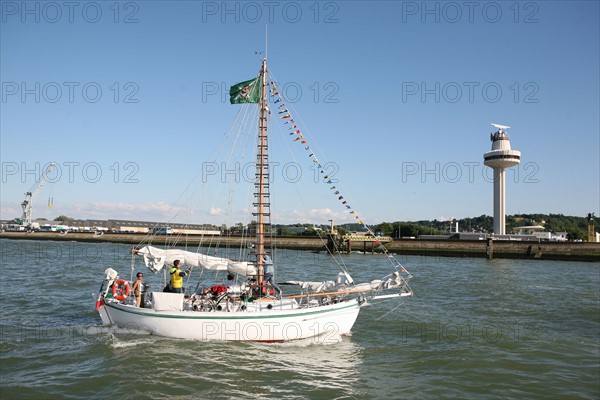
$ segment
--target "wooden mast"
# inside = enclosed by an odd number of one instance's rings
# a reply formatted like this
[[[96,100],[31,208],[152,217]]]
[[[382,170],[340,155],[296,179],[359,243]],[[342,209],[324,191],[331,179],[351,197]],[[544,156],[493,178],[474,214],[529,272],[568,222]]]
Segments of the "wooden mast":
[[[256,168],[255,195],[255,200],[254,205],[256,209],[254,214],[256,217],[256,246],[255,251],[259,288],[262,284],[264,275],[264,268],[266,252],[265,249],[265,236],[266,226],[270,225],[270,210],[269,175],[267,125],[267,99],[266,78],[267,70],[266,59],[263,59],[260,75],[261,89],[260,99],[259,132]]]

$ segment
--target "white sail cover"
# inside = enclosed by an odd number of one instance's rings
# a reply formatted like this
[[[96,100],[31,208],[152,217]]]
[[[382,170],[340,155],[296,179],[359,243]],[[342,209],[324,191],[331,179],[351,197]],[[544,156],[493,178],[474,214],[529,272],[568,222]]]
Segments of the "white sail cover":
[[[180,260],[184,266],[199,267],[216,271],[226,271],[237,274],[246,276],[257,275],[256,268],[253,264],[243,261],[234,261],[224,258],[211,256],[204,254],[178,249],[163,249],[151,246],[146,246],[136,251],[138,254],[143,256],[146,267],[155,273],[160,271],[166,263],[169,266],[173,265],[174,260]]]
[[[337,291],[360,292],[374,291],[397,288],[403,285],[403,279],[397,271],[380,279],[372,280],[371,282],[355,284],[352,278],[346,273],[339,273],[336,281],[324,281],[320,282],[302,281],[286,281],[285,284],[295,285],[299,286],[304,290],[308,290],[317,293],[328,291]]]

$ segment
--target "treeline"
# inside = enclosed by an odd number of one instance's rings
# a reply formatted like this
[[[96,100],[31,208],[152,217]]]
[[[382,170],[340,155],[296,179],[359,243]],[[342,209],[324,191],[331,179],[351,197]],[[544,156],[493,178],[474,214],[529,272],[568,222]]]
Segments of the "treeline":
[[[460,232],[493,233],[493,217],[486,215],[474,217],[442,221],[436,219],[430,220],[383,222],[370,227],[377,234],[395,238],[404,237],[417,237],[421,235],[442,235],[456,232],[456,222],[458,222]],[[546,232],[567,232],[569,240],[587,240],[587,217],[567,216],[560,214],[516,214],[507,216],[506,227],[506,232],[513,233],[514,228],[521,226],[530,226],[539,225],[544,227]],[[278,224],[272,226],[273,233],[279,236],[316,236],[328,233],[330,229],[329,225],[295,224],[284,225]],[[362,224],[349,223],[334,226],[341,235],[352,232],[364,232],[365,228]],[[250,233],[254,232],[253,224],[244,225],[240,222],[231,227],[221,227],[231,234]]]
[[[377,234],[395,238],[404,237],[417,237],[421,235],[441,235],[455,232],[457,221],[461,232],[493,233],[493,217],[485,215],[476,217],[441,221],[436,219],[430,220],[383,222],[370,227]],[[539,225],[544,227],[546,232],[567,232],[567,237],[571,240],[587,240],[587,217],[573,216],[566,216],[562,214],[539,214],[517,214],[507,216],[506,225],[506,232],[513,233],[514,228],[521,226],[530,226]],[[287,225],[273,224],[270,228],[274,234],[281,236],[316,236],[325,234],[330,231],[330,226],[325,224],[318,225],[308,224],[291,224]],[[205,229],[221,230],[222,234],[253,234],[255,230],[255,222],[246,225],[239,221],[236,225],[228,226],[206,225]],[[341,235],[352,232],[362,232],[366,230],[362,224],[346,224],[336,225],[335,228]],[[61,215],[54,220],[68,222],[74,218]],[[599,231],[600,223],[597,223],[595,231]]]
[[[568,232],[568,238],[572,240],[587,240],[587,228],[588,224],[587,217],[570,216],[566,216],[562,214],[518,214],[511,217],[513,225],[514,226],[543,225],[546,229],[546,231],[555,232]],[[598,232],[600,228],[596,222],[595,232]],[[541,223],[543,221],[546,223]]]
[[[405,222],[398,221],[394,222],[384,222],[373,227],[374,231],[393,237],[416,237],[420,235],[432,235],[447,234],[451,232],[455,232],[456,222],[458,222],[460,232],[470,232],[493,233],[493,216],[482,215],[478,217],[466,218],[451,221],[425,220]],[[506,232],[513,232],[514,228],[522,226],[532,226],[539,225],[544,227],[546,232],[567,232],[569,240],[587,240],[587,217],[567,216],[560,214],[514,214],[506,217]],[[356,224],[344,225],[349,230],[365,230]],[[597,223],[596,232],[599,230]]]

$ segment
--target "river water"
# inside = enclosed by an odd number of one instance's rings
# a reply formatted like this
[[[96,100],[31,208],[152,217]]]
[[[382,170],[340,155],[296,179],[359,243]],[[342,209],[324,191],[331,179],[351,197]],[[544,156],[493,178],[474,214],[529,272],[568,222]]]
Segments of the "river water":
[[[199,342],[161,338],[129,330],[102,327],[94,307],[93,293],[99,289],[104,270],[110,266],[129,278],[131,260],[128,245],[63,242],[0,240],[1,277],[0,282],[0,399],[90,398],[183,399],[207,398],[284,399],[436,399],[441,398],[474,399],[488,398],[517,399],[567,398],[600,399],[600,264],[527,260],[496,260],[398,256],[414,277],[411,281],[414,297],[399,302],[395,300],[363,307],[351,335],[333,343],[308,343],[275,344]],[[327,256],[301,251],[282,251],[276,259],[280,279],[332,279],[338,272]],[[343,258],[356,281],[381,276],[389,272],[389,263],[382,257],[356,254]],[[161,278],[145,271],[145,282],[156,288],[161,287]]]

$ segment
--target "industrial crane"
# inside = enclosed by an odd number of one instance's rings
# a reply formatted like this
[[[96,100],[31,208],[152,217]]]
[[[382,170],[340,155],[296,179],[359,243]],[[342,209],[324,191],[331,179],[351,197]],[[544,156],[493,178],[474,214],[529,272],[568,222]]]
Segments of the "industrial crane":
[[[23,213],[21,219],[21,224],[27,229],[32,229],[32,220],[31,216],[32,212],[33,197],[43,186],[53,168],[56,168],[56,163],[50,163],[45,170],[38,182],[35,183],[28,192],[25,193],[25,199],[22,204]]]

